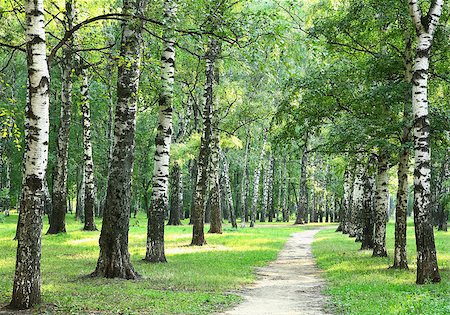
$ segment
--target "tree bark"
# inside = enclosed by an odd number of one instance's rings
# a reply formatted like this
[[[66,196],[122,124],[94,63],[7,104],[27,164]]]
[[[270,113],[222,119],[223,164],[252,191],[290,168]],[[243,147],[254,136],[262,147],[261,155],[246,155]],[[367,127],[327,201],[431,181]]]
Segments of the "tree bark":
[[[306,215],[307,213],[306,205],[307,201],[307,174],[308,152],[308,143],[307,141],[308,139],[306,135],[305,140],[306,140],[304,144],[303,149],[301,164],[301,169],[299,193],[299,206],[297,210],[297,215],[296,219],[295,224],[304,224],[305,213]]]
[[[123,26],[120,53],[121,63],[118,70],[117,95],[117,102],[115,118],[113,156],[108,179],[107,195],[102,227],[99,243],[100,247],[100,253],[96,269],[90,276],[113,278],[137,279],[139,275],[132,266],[128,249],[128,242],[129,220],[131,209],[131,177],[134,159],[135,135],[137,103],[140,69],[142,20],[128,19]],[[125,0],[123,6],[123,12],[135,16],[143,15],[147,0],[141,0],[129,1]]]
[[[246,140],[246,144],[244,160],[244,165],[242,181],[241,188],[241,196],[242,200],[241,213],[241,228],[245,227],[248,216],[248,198],[249,184],[249,180],[248,178],[249,176],[248,157],[250,141],[249,134],[247,134]]]
[[[272,222],[273,221],[274,213],[273,199],[274,181],[274,158],[272,153],[270,160],[269,161],[270,173],[269,173],[268,194],[267,208],[268,214],[268,222]]]
[[[28,75],[28,91],[29,99],[26,112],[27,131],[26,136],[26,147],[24,175],[24,185],[23,185],[17,236],[18,241],[12,299],[9,307],[16,309],[27,309],[41,302],[40,288],[41,284],[40,273],[42,218],[44,211],[44,185],[47,168],[49,131],[49,83],[50,79],[46,57],[46,48],[44,10],[43,0],[29,0],[25,2],[26,24],[26,44]]]
[[[218,130],[214,129],[212,133],[211,145],[210,170],[210,183],[211,187],[210,191],[211,213],[210,228],[208,233],[213,233],[222,234],[222,212],[221,195],[219,179],[219,160],[220,142]],[[217,120],[214,123],[215,127],[217,124]]]
[[[361,250],[366,250],[374,248],[374,219],[375,193],[376,189],[375,185],[376,161],[376,157],[374,154],[370,154],[368,162],[364,173],[363,180],[363,189],[362,228],[362,239]]]
[[[259,195],[259,184],[261,171],[265,153],[265,149],[267,138],[267,131],[265,131],[264,134],[264,138],[258,163],[257,167],[255,169],[253,179],[253,186],[252,205],[250,223],[250,227],[254,227],[256,219],[256,215],[258,203]]]
[[[289,221],[288,206],[288,189],[287,168],[287,163],[286,158],[283,159],[282,182],[282,199],[281,204],[282,214],[282,218],[283,222],[287,222]]]
[[[235,209],[233,201],[233,197],[232,193],[230,180],[229,173],[229,165],[225,155],[223,151],[222,150],[220,151],[221,159],[223,164],[223,168],[225,185],[225,199],[228,205],[228,207],[230,215],[230,220],[233,228],[237,228]]]
[[[260,222],[265,222],[266,220],[266,216],[268,204],[269,184],[269,180],[271,172],[270,165],[270,161],[272,158],[270,155],[269,160],[269,161],[266,166],[264,174],[263,185],[263,193],[261,206],[260,215]]]
[[[429,64],[429,57],[432,46],[434,34],[442,12],[443,0],[438,0],[432,1],[429,11],[424,18],[418,0],[410,0],[409,5],[411,16],[416,28],[417,39],[416,54],[413,68],[412,87],[412,104],[413,108],[415,165],[414,170],[414,215],[417,257],[417,273],[416,284],[423,284],[429,281],[438,282],[441,280],[438,268],[431,213],[430,200],[431,194],[430,189],[431,171],[430,124],[428,114],[428,105],[427,88]]]
[[[388,190],[387,186],[388,182],[388,157],[386,152],[382,151],[378,157],[378,172],[376,180],[376,191],[375,218],[375,227],[374,242],[373,257],[387,257],[386,244],[386,219],[388,203]]]
[[[164,49],[161,58],[161,71],[162,91],[159,97],[159,113],[157,133],[155,140],[156,148],[154,160],[153,185],[151,204],[148,217],[147,246],[146,255],[144,260],[150,262],[166,262],[164,247],[164,226],[165,214],[168,210],[168,192],[169,170],[170,149],[172,133],[172,116],[173,90],[175,67],[175,40],[173,31],[177,8],[175,2],[171,0],[164,1],[164,12],[165,26],[163,38],[164,38]]]
[[[56,159],[56,163],[53,176],[54,180],[53,184],[52,201],[53,208],[50,217],[50,225],[47,234],[66,233],[65,218],[67,211],[67,183],[68,171],[67,167],[68,161],[68,151],[72,104],[72,84],[73,56],[72,37],[66,43],[63,49],[62,68],[61,112],[57,141]],[[66,26],[66,32],[73,27],[75,11],[72,0],[66,0],[65,6],[66,8],[65,20]]]
[[[410,128],[409,121],[411,120],[410,105],[411,100],[408,92],[405,103],[403,113],[403,123],[404,125],[401,140],[401,147],[399,155],[398,172],[398,183],[396,209],[395,234],[394,257],[394,263],[392,268],[399,269],[408,269],[406,246],[407,218],[408,186],[409,158],[409,151],[408,144],[410,141]],[[405,46],[404,55],[405,81],[408,85],[411,84],[412,74],[412,40],[409,31],[405,31]]]
[[[81,108],[82,116],[83,136],[84,158],[83,178],[84,190],[84,226],[83,230],[88,231],[95,231],[97,230],[94,219],[95,211],[95,193],[94,172],[94,168],[92,152],[90,108],[89,97],[89,86],[88,69],[84,67],[81,71],[82,82],[80,87],[81,97]]]
[[[439,190],[440,196],[450,196],[450,186],[448,185],[445,187],[442,185],[444,181],[448,181],[450,178],[450,146],[447,150],[447,156],[442,163],[443,163],[441,173],[440,183],[439,184],[440,188]],[[442,200],[438,200],[438,230],[447,232],[448,228],[448,223],[449,211]]]
[[[361,220],[363,208],[363,195],[364,191],[363,182],[364,168],[360,161],[364,158],[359,153],[358,158],[358,163],[355,167],[355,178],[353,184],[353,188],[351,208],[351,215],[349,227],[349,237],[356,237],[357,239],[361,237]]]
[[[211,151],[210,144],[212,140],[212,117],[214,101],[215,69],[215,63],[219,53],[219,45],[217,39],[210,39],[208,45],[208,51],[206,55],[206,73],[205,96],[205,102],[203,114],[203,132],[201,140],[201,144],[197,167],[198,172],[197,177],[195,193],[195,206],[192,213],[193,229],[193,233],[191,245],[200,246],[206,244],[204,233],[205,198],[207,190],[208,173],[207,175]]]
[[[169,219],[167,225],[181,225],[181,219],[180,214],[182,210],[182,199],[180,199],[180,193],[182,197],[182,190],[181,167],[176,161],[173,165],[171,173],[171,182],[170,189],[171,193],[170,202]]]

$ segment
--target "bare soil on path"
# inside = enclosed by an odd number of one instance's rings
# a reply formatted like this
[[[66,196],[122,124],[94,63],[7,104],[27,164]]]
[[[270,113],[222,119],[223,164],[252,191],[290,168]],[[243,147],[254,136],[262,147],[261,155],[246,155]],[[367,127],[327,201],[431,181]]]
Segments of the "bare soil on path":
[[[312,315],[331,314],[324,309],[328,299],[321,293],[326,283],[321,276],[321,272],[316,266],[311,250],[311,243],[313,242],[314,236],[321,228],[305,231],[293,234],[286,244],[283,250],[279,254],[277,259],[266,267],[258,268],[257,271],[259,278],[252,287],[238,293],[244,298],[244,302],[238,305],[233,309],[220,314],[225,315],[262,315],[266,314],[275,315],[299,315]]]

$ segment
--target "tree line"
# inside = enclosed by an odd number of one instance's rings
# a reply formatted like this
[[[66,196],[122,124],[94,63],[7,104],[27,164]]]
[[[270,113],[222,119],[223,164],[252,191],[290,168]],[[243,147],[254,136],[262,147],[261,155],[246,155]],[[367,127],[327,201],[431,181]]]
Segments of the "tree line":
[[[0,44],[3,62],[1,74],[1,206],[7,216],[14,206],[20,212],[16,236],[18,243],[16,269],[11,307],[28,308],[40,302],[40,255],[44,212],[49,216],[48,234],[66,233],[66,214],[74,212],[86,231],[97,231],[96,217],[102,217],[99,258],[92,277],[136,279],[140,277],[132,265],[128,248],[129,216],[142,209],[148,216],[145,262],[167,262],[164,250],[164,224],[178,225],[187,217],[193,226],[191,246],[206,245],[205,223],[210,223],[209,233],[222,233],[222,220],[228,220],[233,228],[254,227],[258,221],[311,222],[339,222],[338,230],[361,241],[361,249],[373,249],[373,256],[386,256],[386,221],[395,208],[396,228],[393,268],[408,268],[406,257],[406,235],[407,215],[414,212],[417,255],[417,283],[440,282],[432,226],[447,230],[450,179],[449,137],[446,65],[447,13],[443,1],[432,1],[425,14],[417,1],[390,3],[350,1],[337,4],[211,0],[189,2],[124,0],[121,7],[103,2],[90,6],[70,0],[49,5],[40,0],[2,5]],[[398,181],[395,201],[390,196],[389,177],[396,165]],[[414,156],[413,193],[409,190],[412,158]]]

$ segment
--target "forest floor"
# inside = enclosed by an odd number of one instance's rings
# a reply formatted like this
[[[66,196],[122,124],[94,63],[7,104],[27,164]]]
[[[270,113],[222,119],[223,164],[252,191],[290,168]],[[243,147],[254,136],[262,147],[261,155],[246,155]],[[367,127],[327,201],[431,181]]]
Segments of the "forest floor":
[[[327,299],[322,293],[325,283],[321,275],[321,271],[317,268],[311,251],[311,245],[315,236],[319,229],[315,229],[293,234],[286,244],[284,248],[279,254],[277,260],[264,267],[258,268],[257,274],[260,278],[251,288],[243,291],[240,295],[244,298],[244,302],[233,309],[222,314],[225,315],[246,315],[251,314],[266,315],[288,315],[286,314],[312,315],[331,314],[326,312]]]
[[[407,247],[409,270],[397,270],[387,268],[393,264],[394,241],[394,224],[391,219],[387,226],[386,243],[389,257],[372,257],[372,251],[368,250],[360,251],[361,243],[355,243],[355,239],[330,230],[323,230],[318,233],[312,246],[314,256],[319,267],[325,271],[323,275],[327,283],[324,293],[330,296],[330,301],[338,314],[366,314],[399,315],[410,314],[433,315],[450,315],[450,232],[435,231],[435,237],[438,262],[442,281],[437,284],[416,285],[416,258],[413,220],[408,221],[407,238]]]
[[[100,231],[88,232],[82,231],[82,224],[74,220],[73,214],[66,215],[67,233],[59,235],[45,235],[48,228],[47,218],[44,219],[41,266],[43,303],[25,314],[211,314],[229,309],[242,301],[242,297],[233,293],[254,283],[257,278],[255,269],[266,265],[275,260],[289,238],[294,233],[317,228],[321,224],[309,224],[305,226],[294,226],[292,221],[288,223],[256,223],[256,228],[232,229],[229,224],[224,225],[223,234],[206,234],[207,245],[200,247],[189,246],[192,235],[192,228],[185,219],[182,226],[166,226],[165,232],[167,264],[152,264],[144,263],[147,222],[145,213],[139,213],[137,218],[130,218],[129,250],[134,267],[143,276],[143,280],[135,281],[112,279],[84,278],[94,270],[99,253],[98,240]],[[9,314],[9,310],[1,309],[10,301],[12,289],[17,241],[13,240],[17,222],[17,213],[13,213],[0,223],[0,313]],[[97,219],[97,228],[101,229],[101,221]]]

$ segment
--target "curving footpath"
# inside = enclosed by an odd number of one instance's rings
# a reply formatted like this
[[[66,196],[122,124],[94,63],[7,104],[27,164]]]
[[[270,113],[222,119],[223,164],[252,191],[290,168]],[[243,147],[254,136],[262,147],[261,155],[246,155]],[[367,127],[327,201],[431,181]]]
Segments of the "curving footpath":
[[[249,289],[239,293],[245,300],[233,309],[220,314],[225,315],[251,315],[249,314],[261,315],[268,314],[273,315],[277,314],[282,315],[311,315],[332,314],[324,310],[327,299],[321,292],[326,282],[321,277],[320,270],[316,267],[311,250],[311,243],[313,242],[314,236],[320,229],[314,229],[293,234],[286,244],[276,260],[265,267],[257,269],[259,280]]]

